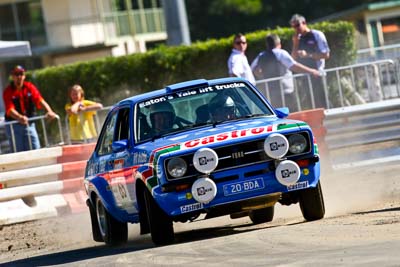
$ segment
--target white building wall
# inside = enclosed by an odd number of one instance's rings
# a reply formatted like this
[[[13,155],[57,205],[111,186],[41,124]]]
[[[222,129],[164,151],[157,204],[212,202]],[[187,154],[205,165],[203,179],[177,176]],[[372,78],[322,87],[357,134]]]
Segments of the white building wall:
[[[71,46],[76,47],[85,46],[103,43],[105,39],[103,27],[98,12],[96,1],[92,0],[70,0],[64,1],[42,0],[43,9],[50,46],[59,47]]]
[[[105,42],[104,29],[98,13],[98,9],[95,1],[91,0],[81,1],[83,0],[69,0],[70,4],[70,17],[72,21],[78,22],[73,24],[70,29],[72,42],[73,47],[85,46],[97,44]]]
[[[47,33],[48,43],[50,47],[55,47],[72,46],[72,40],[70,32],[69,21],[69,9],[69,1],[42,0],[43,15],[44,17],[46,28]]]

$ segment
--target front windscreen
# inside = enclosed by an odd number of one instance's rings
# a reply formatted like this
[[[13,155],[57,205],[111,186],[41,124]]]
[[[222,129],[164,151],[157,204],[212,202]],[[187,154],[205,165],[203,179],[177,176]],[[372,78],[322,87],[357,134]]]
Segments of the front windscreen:
[[[213,125],[232,120],[238,120],[256,116],[269,116],[274,114],[264,101],[256,94],[252,88],[248,87],[245,83],[236,82],[234,83],[222,84],[204,87],[191,88],[179,91],[175,91],[170,94],[157,97],[138,103],[136,115],[136,140],[140,142],[157,138],[176,132],[203,126],[208,124]]]

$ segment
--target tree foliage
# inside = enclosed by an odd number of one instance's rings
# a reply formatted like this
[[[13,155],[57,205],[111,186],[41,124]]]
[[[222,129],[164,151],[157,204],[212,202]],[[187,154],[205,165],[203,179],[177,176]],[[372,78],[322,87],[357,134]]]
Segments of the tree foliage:
[[[260,0],[215,0],[210,3],[210,7],[208,9],[209,13],[207,14],[218,15],[222,15],[232,13],[232,12],[245,14],[251,16],[256,15],[260,13],[262,9],[262,1]]]
[[[315,20],[327,15],[376,1],[372,0],[348,0],[344,1],[330,0],[282,0],[276,1],[262,0],[185,0],[188,17],[191,37],[192,41],[203,40],[210,38],[219,38],[228,36],[240,32],[244,33],[251,32],[261,29],[273,29],[277,27],[288,27],[291,16],[296,13],[302,14],[309,21]]]

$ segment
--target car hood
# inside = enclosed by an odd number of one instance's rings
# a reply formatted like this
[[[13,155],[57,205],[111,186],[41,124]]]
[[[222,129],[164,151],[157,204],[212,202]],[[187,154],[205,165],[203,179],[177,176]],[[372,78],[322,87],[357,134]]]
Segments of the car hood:
[[[266,136],[274,132],[284,133],[298,130],[301,128],[310,128],[307,124],[301,121],[286,119],[281,119],[274,116],[272,117],[263,117],[239,120],[218,124],[214,127],[211,125],[188,130],[163,137],[139,145],[135,148],[153,151],[163,149],[161,148],[175,147],[179,146],[179,151],[197,149],[204,146],[211,147],[220,146],[229,143],[240,142],[260,137]],[[176,150],[174,148],[171,152]]]

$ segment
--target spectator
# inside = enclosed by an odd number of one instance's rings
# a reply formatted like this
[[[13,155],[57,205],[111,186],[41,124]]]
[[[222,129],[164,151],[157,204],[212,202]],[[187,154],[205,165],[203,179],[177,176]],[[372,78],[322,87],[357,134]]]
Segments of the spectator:
[[[103,104],[84,99],[84,90],[80,85],[76,84],[69,88],[68,93],[70,99],[70,103],[65,104],[65,109],[68,115],[70,135],[71,143],[76,144],[82,143],[84,142],[89,143],[95,141],[97,137],[97,133],[93,117],[97,113],[94,111],[103,108]]]
[[[230,56],[227,63],[228,67],[229,75],[233,77],[241,77],[247,79],[251,83],[255,85],[255,79],[251,69],[249,65],[248,60],[245,54],[247,47],[247,43],[246,38],[243,34],[239,34],[235,35],[233,41],[233,48]]]
[[[293,43],[292,54],[293,58],[303,64],[311,68],[315,68],[323,72],[325,65],[325,59],[328,59],[330,55],[330,50],[325,36],[323,32],[314,29],[310,29],[307,25],[305,18],[297,13],[291,17],[290,24],[295,30],[295,33],[292,39]],[[325,95],[321,78],[313,78],[312,82],[315,104],[317,108],[321,107],[326,109],[327,105]]]
[[[290,76],[293,75],[291,71],[309,73],[317,77],[320,75],[318,70],[310,68],[302,64],[295,61],[286,50],[281,49],[281,42],[279,36],[271,34],[266,37],[266,50],[260,53],[254,60],[251,65],[251,67],[256,77],[260,79],[265,79],[284,76],[288,77],[281,80],[283,92],[282,93],[280,82],[279,80],[270,82],[268,84],[270,95],[270,100],[274,106],[288,106],[292,110],[296,109],[293,80]],[[285,99],[281,99],[283,95]]]
[[[6,127],[7,135],[9,139],[10,145],[13,152],[25,151],[40,148],[40,142],[34,122],[28,120],[30,118],[36,116],[36,109],[40,109],[43,107],[47,111],[46,116],[47,118],[52,119],[57,116],[46,101],[44,100],[36,86],[33,83],[25,81],[25,69],[21,66],[15,66],[11,72],[12,80],[11,84],[6,87],[3,93],[3,97],[6,111],[5,116],[6,121],[16,121],[19,123],[14,123]]]

